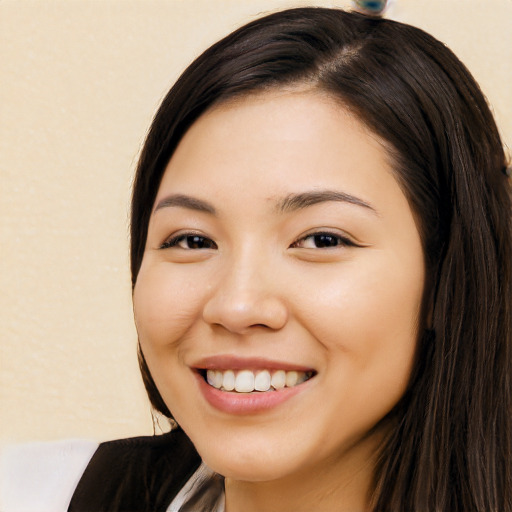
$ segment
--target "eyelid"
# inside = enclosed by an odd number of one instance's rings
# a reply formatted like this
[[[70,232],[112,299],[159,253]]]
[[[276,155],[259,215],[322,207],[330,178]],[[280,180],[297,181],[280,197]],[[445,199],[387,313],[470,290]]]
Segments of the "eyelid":
[[[317,250],[326,249],[333,249],[341,247],[364,247],[365,245],[358,241],[352,236],[343,231],[338,230],[330,228],[316,228],[309,231],[302,235],[293,242],[290,246],[292,248],[302,248],[298,247],[298,243],[306,240],[310,237],[325,235],[334,237],[340,240],[341,243],[337,245],[332,247],[318,248],[313,248]]]
[[[192,230],[188,230],[186,231],[178,231],[167,237],[165,241],[159,245],[159,249],[165,250],[163,249],[177,248],[181,249],[185,251],[204,250],[211,249],[210,247],[191,249],[193,248],[186,249],[179,246],[178,243],[182,240],[188,237],[193,237],[195,236],[211,242],[214,246],[214,248],[217,248],[217,245],[212,239],[201,232]]]

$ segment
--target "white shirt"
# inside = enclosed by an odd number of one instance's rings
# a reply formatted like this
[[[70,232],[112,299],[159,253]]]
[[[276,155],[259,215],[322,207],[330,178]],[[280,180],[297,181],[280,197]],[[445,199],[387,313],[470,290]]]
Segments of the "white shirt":
[[[3,449],[0,455],[0,512],[66,512],[76,487],[82,475],[98,446],[98,442],[81,440],[66,440],[53,442],[42,442],[8,446]],[[203,512],[224,512],[225,504],[222,478],[209,469],[205,464],[201,464],[167,508],[167,512],[177,512],[190,510],[201,512],[197,504],[205,503]],[[195,501],[192,509],[189,500]]]
[[[98,442],[81,440],[67,440],[63,441],[32,443],[3,447],[0,458],[0,512],[66,512],[75,489],[86,467],[98,446]]]

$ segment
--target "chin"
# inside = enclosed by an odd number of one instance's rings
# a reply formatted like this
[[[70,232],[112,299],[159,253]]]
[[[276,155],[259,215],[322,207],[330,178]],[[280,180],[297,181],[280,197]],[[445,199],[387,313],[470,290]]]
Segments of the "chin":
[[[279,480],[290,473],[291,468],[282,464],[275,464],[274,461],[265,460],[257,456],[252,460],[246,457],[244,460],[228,459],[224,457],[209,456],[202,459],[209,468],[225,477],[233,480],[251,482],[259,482]]]
[[[291,473],[297,468],[301,466],[297,450],[285,444],[277,447],[275,442],[258,440],[259,442],[253,444],[243,440],[236,441],[230,440],[224,442],[212,439],[197,443],[191,438],[203,461],[209,468],[227,478],[236,480],[258,482],[276,480],[282,478]]]

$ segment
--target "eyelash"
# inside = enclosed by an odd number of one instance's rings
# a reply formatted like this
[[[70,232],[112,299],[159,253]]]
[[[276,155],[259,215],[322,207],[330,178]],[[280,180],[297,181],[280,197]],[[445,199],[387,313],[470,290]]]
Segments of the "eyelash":
[[[308,234],[302,237],[296,241],[291,245],[292,248],[319,249],[326,249],[340,247],[356,247],[360,246],[347,237],[336,233],[326,231],[324,232],[316,232]],[[300,243],[304,242],[309,239],[317,239],[313,242],[315,243],[315,247],[300,247]],[[337,243],[333,244],[327,244],[321,247],[318,247],[317,243],[321,243],[321,238],[327,238]]]
[[[314,232],[300,238],[291,244],[290,248],[321,249],[326,249],[338,247],[356,247],[360,246],[347,237],[336,233],[326,231],[324,232]],[[212,240],[199,234],[191,233],[182,233],[171,238],[163,243],[159,249],[166,249],[174,247],[178,247],[184,250],[217,249],[217,244]],[[313,239],[316,247],[302,247],[299,245],[309,239]],[[188,247],[181,247],[179,243],[186,241]],[[199,244],[199,246],[191,247],[194,244]],[[317,246],[323,244],[323,246]]]
[[[171,238],[164,242],[160,247],[160,249],[165,249],[174,247],[178,247],[184,250],[212,249],[216,249],[217,245],[210,239],[201,235],[194,233],[182,233]],[[191,239],[196,239],[196,242],[200,242],[203,246],[194,248],[192,247],[185,248],[178,245],[183,241],[187,241],[187,244],[190,244]],[[208,246],[203,245],[206,243]]]

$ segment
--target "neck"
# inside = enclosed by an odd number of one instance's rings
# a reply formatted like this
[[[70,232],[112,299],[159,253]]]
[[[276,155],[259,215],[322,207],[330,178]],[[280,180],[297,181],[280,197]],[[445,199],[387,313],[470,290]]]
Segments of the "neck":
[[[275,480],[259,482],[241,481],[227,478],[225,482],[226,498],[226,512],[290,512],[298,512],[315,510],[345,512],[368,512],[375,462],[375,447],[373,442],[364,446],[353,447],[349,453],[345,453],[331,461],[324,461],[321,467],[315,466],[304,468],[293,474]]]

